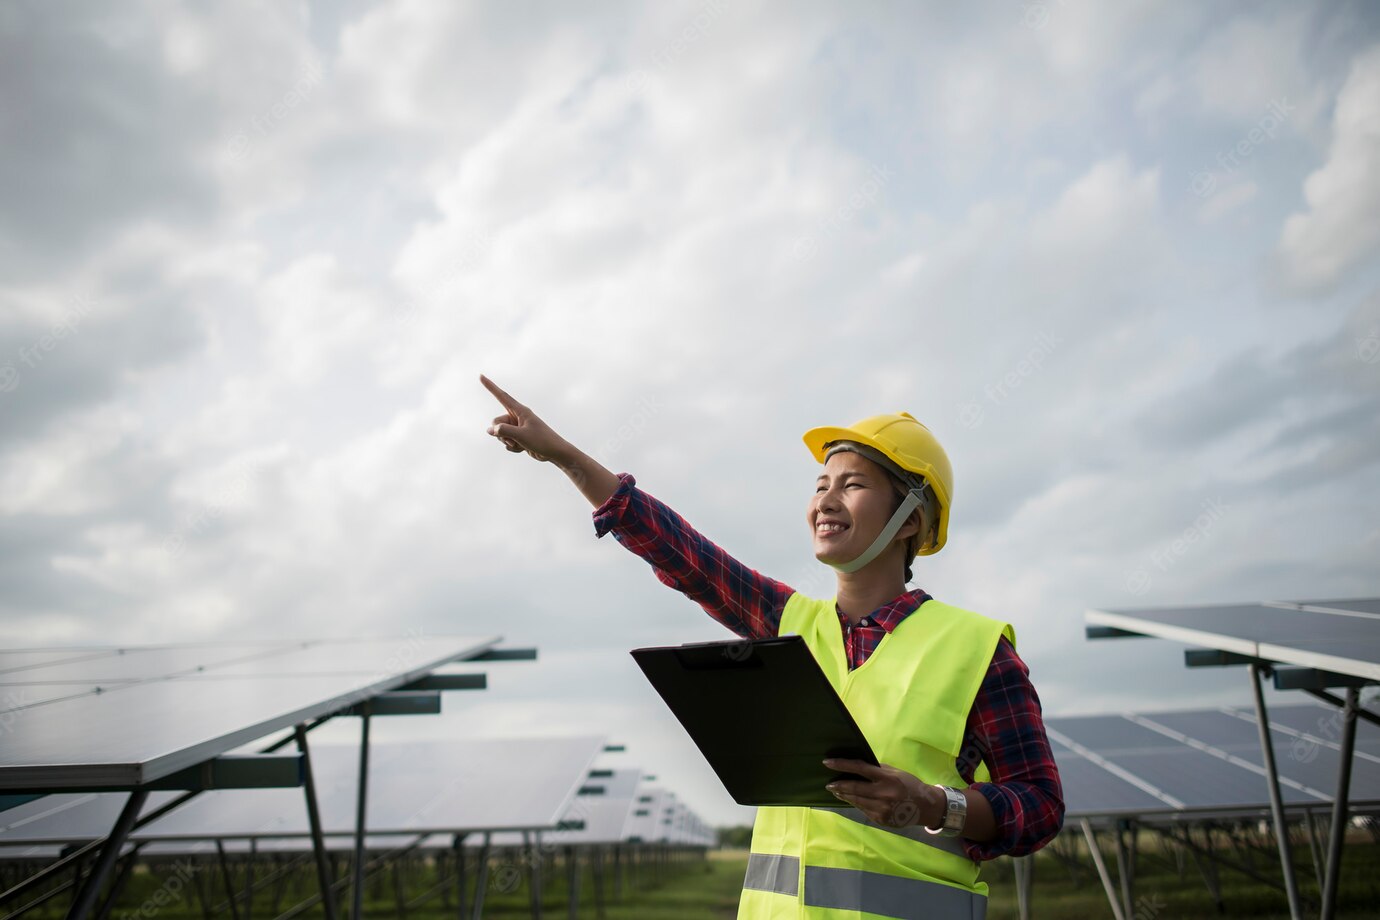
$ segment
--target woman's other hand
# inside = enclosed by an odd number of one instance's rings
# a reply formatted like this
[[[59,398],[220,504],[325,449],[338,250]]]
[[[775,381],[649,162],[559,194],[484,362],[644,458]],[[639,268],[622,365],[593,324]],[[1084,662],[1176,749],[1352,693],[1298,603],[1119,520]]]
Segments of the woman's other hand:
[[[886,764],[874,765],[856,759],[827,759],[823,762],[828,768],[861,776],[862,780],[837,779],[825,787],[839,799],[857,808],[878,824],[891,827],[902,827],[920,824],[934,827],[941,819],[944,806],[942,792],[911,774]]]

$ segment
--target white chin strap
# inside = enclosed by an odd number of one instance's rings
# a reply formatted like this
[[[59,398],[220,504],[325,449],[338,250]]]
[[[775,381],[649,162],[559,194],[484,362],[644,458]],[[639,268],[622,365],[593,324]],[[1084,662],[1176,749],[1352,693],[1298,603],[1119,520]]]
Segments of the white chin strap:
[[[838,572],[845,573],[855,572],[871,562],[886,549],[912,511],[921,504],[923,489],[911,489],[895,512],[869,547],[858,557],[846,563],[827,563]]]

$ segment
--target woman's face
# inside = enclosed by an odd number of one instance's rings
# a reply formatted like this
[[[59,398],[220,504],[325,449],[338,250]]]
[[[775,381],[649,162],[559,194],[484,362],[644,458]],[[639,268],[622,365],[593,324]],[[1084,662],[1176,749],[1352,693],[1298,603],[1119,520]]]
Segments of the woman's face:
[[[820,562],[840,564],[856,558],[869,547],[893,513],[897,502],[896,490],[888,473],[874,462],[852,451],[839,451],[828,458],[807,508],[807,520],[812,530],[815,556]],[[915,529],[911,527],[903,527],[899,533],[904,536]]]

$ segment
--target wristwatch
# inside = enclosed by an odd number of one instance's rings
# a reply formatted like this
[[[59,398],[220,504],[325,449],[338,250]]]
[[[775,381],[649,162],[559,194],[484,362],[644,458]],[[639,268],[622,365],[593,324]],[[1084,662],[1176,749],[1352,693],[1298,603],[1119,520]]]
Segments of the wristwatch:
[[[962,791],[952,787],[934,784],[945,793],[946,805],[941,824],[938,828],[931,828],[925,825],[925,830],[932,834],[948,837],[958,836],[964,828],[966,817],[966,798]]]

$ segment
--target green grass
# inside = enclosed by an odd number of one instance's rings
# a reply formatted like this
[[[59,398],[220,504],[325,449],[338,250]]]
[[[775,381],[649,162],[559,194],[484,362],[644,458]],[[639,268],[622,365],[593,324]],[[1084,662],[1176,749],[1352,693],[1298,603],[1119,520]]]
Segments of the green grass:
[[[734,917],[747,859],[746,850],[715,851],[666,866],[659,879],[643,868],[635,886],[625,871],[622,899],[613,899],[611,870],[606,868],[606,920],[717,920]],[[1226,868],[1219,870],[1225,911],[1219,913],[1194,863],[1186,858],[1181,877],[1174,861],[1149,834],[1143,834],[1137,872],[1135,909],[1130,920],[1215,920],[1221,916],[1287,919],[1287,906],[1283,893]],[[1046,849],[1035,857],[1034,917],[1051,920],[1112,916],[1105,895],[1085,851],[1078,853],[1082,865],[1072,869]],[[115,917],[157,917],[161,920],[197,920],[203,913],[190,888],[198,881],[208,885],[217,901],[223,900],[223,882],[215,865],[207,865],[195,880],[177,886],[158,903],[157,893],[169,889],[167,878],[140,871],[130,877]],[[1345,850],[1338,916],[1350,920],[1375,917],[1380,900],[1380,845],[1354,834]],[[499,920],[530,917],[528,877],[500,858],[492,864],[484,915]],[[986,864],[983,875],[990,888],[988,917],[994,920],[1018,917],[1013,866],[1007,859]],[[397,917],[393,869],[389,866],[366,885],[366,915],[373,918]],[[544,916],[564,919],[568,912],[567,873],[559,860],[543,882]],[[435,865],[416,858],[407,863],[400,880],[408,897],[414,898],[436,885]],[[1296,851],[1297,874],[1307,914],[1316,915],[1320,897],[1307,847]],[[438,895],[424,905],[408,908],[407,917],[421,920],[457,917],[453,896],[447,908]],[[580,917],[595,918],[593,876],[588,864],[581,867]],[[281,910],[316,891],[314,875],[308,870],[295,877],[295,889],[283,896]],[[59,917],[64,913],[67,900],[61,896],[27,917]],[[1266,852],[1253,856],[1259,872],[1273,879],[1277,873]],[[254,917],[273,917],[266,891],[256,899]],[[1115,883],[1115,860],[1104,838],[1104,853]],[[321,917],[319,906],[301,916]],[[216,916],[230,917],[227,909]]]
[[[1219,912],[1193,860],[1185,857],[1182,877],[1173,858],[1150,833],[1141,833],[1135,883],[1132,920],[1217,920],[1223,916],[1289,919],[1288,904],[1284,893],[1225,867],[1218,869],[1224,910]],[[1035,855],[1033,916],[1043,920],[1112,916],[1104,890],[1084,847],[1079,849],[1080,867],[1071,869],[1046,849]],[[1337,916],[1349,920],[1373,920],[1380,912],[1380,848],[1366,836],[1352,834],[1344,850]],[[1012,920],[1019,916],[1013,865],[1010,860],[997,860],[984,867],[983,877],[989,886],[988,920]],[[1296,874],[1306,916],[1317,916],[1321,897],[1308,847],[1294,846]],[[1265,853],[1254,853],[1255,870],[1269,879],[1279,879],[1278,862]],[[1114,886],[1118,884],[1114,851],[1106,837],[1100,842]]]
[[[746,863],[746,854],[731,854],[726,858],[716,852],[703,857],[693,854],[665,865],[658,874],[650,867],[639,868],[635,877],[625,868],[620,898],[614,899],[612,868],[605,863],[605,912],[606,920],[682,920],[686,918],[734,918]],[[161,920],[199,920],[204,916],[195,889],[204,887],[212,904],[225,902],[224,881],[215,862],[209,862],[189,873],[135,871],[129,878],[113,915],[117,918],[157,918]],[[529,877],[514,864],[498,855],[491,864],[483,916],[487,918],[525,918],[531,915]],[[374,875],[365,885],[365,916],[373,918],[398,917],[394,870],[390,865]],[[569,893],[567,868],[560,861],[543,871],[543,915],[554,919],[568,916]],[[406,862],[400,879],[406,898],[414,899],[437,886],[436,866],[430,861],[417,858]],[[405,912],[409,920],[436,920],[458,916],[453,890],[448,903],[438,894]],[[279,905],[279,912],[317,892],[313,868],[305,863],[294,876]],[[594,879],[590,866],[582,860],[579,887],[580,917],[596,917]],[[63,916],[70,902],[69,892],[24,915],[37,919]],[[273,918],[271,890],[265,889],[255,898],[253,917]],[[349,916],[349,891],[340,896],[341,916]],[[319,905],[297,916],[314,918],[325,916]],[[214,916],[228,920],[230,913],[227,907]],[[235,871],[236,888],[243,886],[243,875]],[[255,876],[261,879],[266,870],[261,865]],[[471,896],[474,882],[472,873],[469,882]]]

